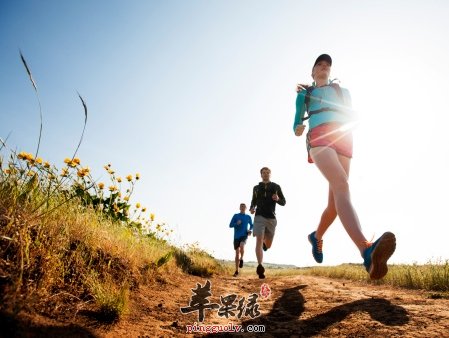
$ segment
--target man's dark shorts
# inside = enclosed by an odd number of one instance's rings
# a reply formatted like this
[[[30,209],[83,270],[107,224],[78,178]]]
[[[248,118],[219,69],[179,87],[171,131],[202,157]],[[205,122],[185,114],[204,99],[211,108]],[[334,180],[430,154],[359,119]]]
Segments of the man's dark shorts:
[[[237,239],[234,239],[233,243],[234,247],[234,250],[237,250],[239,247],[241,243],[246,244],[246,241],[248,236],[244,236]]]

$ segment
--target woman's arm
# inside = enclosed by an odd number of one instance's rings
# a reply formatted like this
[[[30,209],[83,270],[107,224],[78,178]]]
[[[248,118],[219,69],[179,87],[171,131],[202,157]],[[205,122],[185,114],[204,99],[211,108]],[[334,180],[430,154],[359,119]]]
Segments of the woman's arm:
[[[296,111],[294,120],[293,129],[295,133],[296,136],[300,136],[302,133],[304,129],[304,127],[302,119],[304,117],[305,111],[305,96],[307,91],[304,89],[299,92],[297,96],[296,103]]]

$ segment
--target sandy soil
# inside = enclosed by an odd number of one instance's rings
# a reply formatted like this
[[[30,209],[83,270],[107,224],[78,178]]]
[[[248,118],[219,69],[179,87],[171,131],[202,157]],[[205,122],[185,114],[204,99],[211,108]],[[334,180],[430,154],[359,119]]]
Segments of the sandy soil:
[[[207,305],[214,304],[222,305],[223,297],[235,295],[235,300],[230,306],[238,307],[240,301],[240,309],[234,308],[233,314],[218,316],[222,309],[206,309],[203,323],[199,321],[199,311],[183,314],[179,308],[188,308],[195,294],[192,289],[206,286],[207,278],[174,275],[152,286],[141,286],[139,291],[131,297],[130,312],[118,322],[109,324],[98,322],[94,311],[83,310],[66,314],[62,321],[39,316],[21,315],[15,318],[0,315],[0,337],[102,337],[106,338],[125,337],[173,337],[195,336],[285,337],[449,337],[449,299],[435,299],[427,292],[401,289],[383,286],[365,285],[356,282],[306,276],[271,277],[268,269],[266,280],[259,280],[256,275],[234,277],[222,276],[209,278],[211,295],[203,298]],[[200,324],[203,331],[240,326],[246,332],[234,333],[187,333],[188,325]],[[260,289],[264,283],[270,290],[269,296]],[[256,293],[257,299],[250,305],[249,296]],[[247,332],[252,329],[258,329],[266,332]]]

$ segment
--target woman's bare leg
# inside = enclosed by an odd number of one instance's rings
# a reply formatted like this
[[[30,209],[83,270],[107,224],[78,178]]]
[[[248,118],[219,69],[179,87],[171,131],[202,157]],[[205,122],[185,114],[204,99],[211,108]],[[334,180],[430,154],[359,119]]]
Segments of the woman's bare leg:
[[[315,234],[315,237],[320,241],[329,227],[333,222],[336,219],[337,213],[333,196],[333,192],[329,186],[328,202],[327,206],[323,212]]]
[[[310,154],[313,160],[319,169],[328,181],[333,194],[334,204],[338,215],[349,236],[358,248],[362,256],[366,246],[366,239],[363,235],[358,217],[352,205],[350,198],[350,194],[348,180],[348,175],[345,169],[345,165],[349,168],[350,159],[343,156],[339,156],[334,149],[327,147],[318,147],[310,149]],[[327,224],[323,223],[323,229]],[[348,164],[344,164],[347,160]]]
[[[328,203],[326,208],[323,212],[318,226],[316,231],[315,236],[320,241],[329,227],[337,217],[337,213],[335,205],[335,202],[332,190],[329,183],[328,199]],[[349,176],[349,172],[351,160],[348,158],[343,156],[339,156],[340,162],[345,172],[348,178]]]

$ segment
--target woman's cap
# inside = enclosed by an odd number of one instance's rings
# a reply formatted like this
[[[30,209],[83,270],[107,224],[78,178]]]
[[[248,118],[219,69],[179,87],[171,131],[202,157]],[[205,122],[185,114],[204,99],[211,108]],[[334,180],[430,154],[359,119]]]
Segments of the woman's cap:
[[[315,67],[317,63],[319,63],[321,61],[327,61],[332,67],[332,58],[327,54],[323,54],[319,56],[316,60],[313,67]]]

